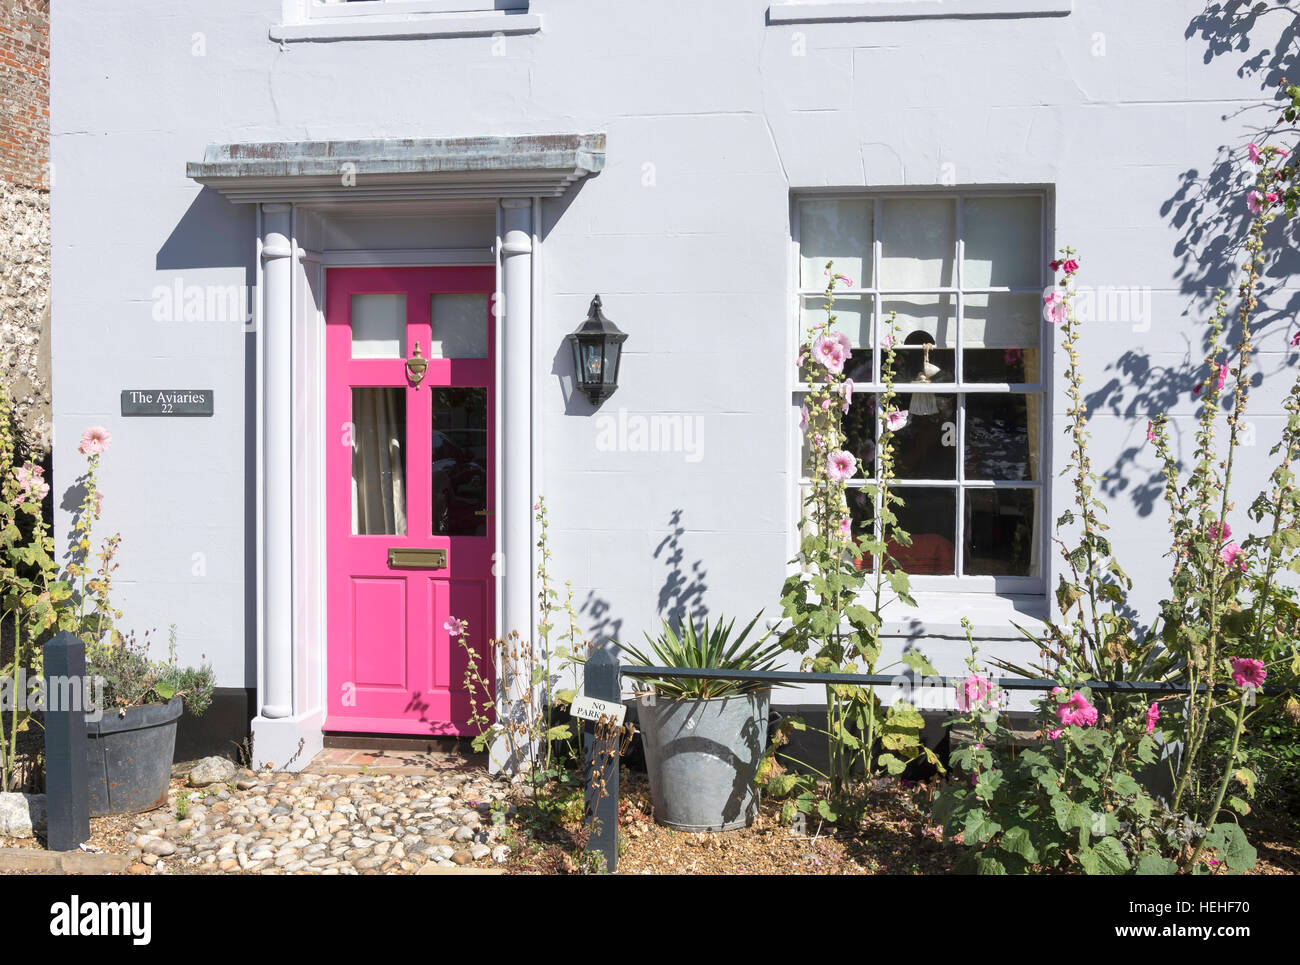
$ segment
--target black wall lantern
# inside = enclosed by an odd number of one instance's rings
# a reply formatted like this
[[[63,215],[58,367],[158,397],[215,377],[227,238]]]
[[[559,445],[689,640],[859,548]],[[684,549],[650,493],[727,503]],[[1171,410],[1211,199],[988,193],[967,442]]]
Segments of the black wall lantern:
[[[596,295],[592,300],[588,315],[575,331],[568,335],[574,355],[576,386],[588,396],[594,406],[598,406],[613,394],[617,387],[622,346],[628,336],[603,315],[600,296]]]

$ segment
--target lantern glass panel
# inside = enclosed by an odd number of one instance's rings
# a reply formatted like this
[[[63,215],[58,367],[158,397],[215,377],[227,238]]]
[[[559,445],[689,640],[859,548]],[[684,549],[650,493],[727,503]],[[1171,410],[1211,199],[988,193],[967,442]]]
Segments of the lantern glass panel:
[[[581,382],[598,384],[602,383],[604,365],[599,341],[593,342],[584,341],[579,343],[581,356]]]
[[[607,339],[604,346],[604,380],[605,384],[614,384],[617,378],[619,357],[621,346],[615,339]]]

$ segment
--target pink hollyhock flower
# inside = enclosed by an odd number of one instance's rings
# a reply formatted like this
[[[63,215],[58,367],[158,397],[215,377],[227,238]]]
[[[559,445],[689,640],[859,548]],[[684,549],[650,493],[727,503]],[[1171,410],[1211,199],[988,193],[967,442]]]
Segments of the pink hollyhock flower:
[[[1154,441],[1156,438],[1156,434],[1154,430],[1154,422],[1149,420],[1146,436],[1147,441]]]
[[[800,411],[800,421],[799,426],[801,432],[806,432],[809,423],[807,410],[806,406],[801,406]]]
[[[1049,261],[1049,266],[1053,272],[1059,270],[1062,261],[1056,260]]]
[[[819,335],[813,342],[811,349],[812,358],[825,367],[829,368],[832,357],[837,347],[837,343],[823,335]]]
[[[1058,323],[1065,320],[1065,300],[1057,291],[1053,291],[1044,296],[1045,314],[1046,319],[1052,323]]]
[[[1068,701],[1057,706],[1057,716],[1063,725],[1091,726],[1096,724],[1098,717],[1098,712],[1081,693],[1076,691]]]
[[[453,637],[461,635],[468,628],[468,621],[460,620],[451,615],[444,624],[444,628],[449,635]]]
[[[1256,689],[1263,686],[1267,676],[1267,672],[1262,661],[1250,658],[1232,658],[1231,662],[1233,682],[1240,688]]]
[[[1291,347],[1300,347],[1300,331],[1297,331],[1292,337],[1290,343]]]
[[[1145,733],[1149,735],[1153,733],[1159,717],[1159,708],[1157,703],[1153,702],[1148,709],[1146,716]]]
[[[1008,365],[1014,364],[1022,358],[1022,350],[1019,348],[1006,348],[1004,351],[1004,363]]]
[[[842,372],[847,355],[838,343],[832,343],[831,347],[829,361],[825,364],[829,373],[836,374]]]
[[[50,491],[50,485],[43,480],[43,468],[32,463],[28,463],[15,469],[14,474],[20,488],[20,492],[16,502],[21,503],[29,499],[33,499],[37,502],[43,501]]]
[[[83,433],[77,450],[81,453],[88,456],[103,453],[109,446],[111,439],[109,431],[100,425],[87,428]]]
[[[1195,396],[1199,396],[1203,388],[1202,384],[1198,383],[1193,389],[1193,393]]]
[[[828,476],[835,481],[843,481],[855,476],[857,469],[857,460],[849,451],[840,450],[829,454],[827,469]]]
[[[1067,275],[1071,275],[1077,271],[1079,266],[1077,260],[1073,259],[1070,259],[1062,263],[1061,267]]]
[[[1252,214],[1259,214],[1262,210],[1262,204],[1263,196],[1258,190],[1250,190],[1247,195],[1247,204],[1248,208]]]
[[[847,287],[852,287],[853,283],[852,279],[842,274],[837,274],[833,277]]]
[[[894,345],[894,338],[892,334],[887,334],[882,337],[881,342],[882,347],[886,350],[892,349]]]
[[[1063,733],[1063,729],[1053,729],[1048,731],[1048,738],[1054,741],[1059,739]]]
[[[826,399],[821,402],[820,407],[823,411],[828,411],[832,405],[832,401],[830,399]]]
[[[1273,150],[1276,155],[1280,158],[1288,156],[1289,153],[1286,149],[1274,147]]]
[[[889,413],[886,418],[886,424],[888,429],[893,432],[899,431],[907,425],[909,420],[909,414],[908,410],[898,410]]]
[[[1229,370],[1228,363],[1219,363],[1216,384],[1216,389],[1221,391],[1224,387]]]
[[[995,688],[990,680],[977,674],[970,674],[958,688],[956,700],[958,709],[964,712],[983,709],[991,705]]]
[[[1230,525],[1226,523],[1221,524],[1212,522],[1206,531],[1212,540],[1219,542],[1230,539],[1232,532]]]
[[[842,412],[846,414],[850,411],[854,388],[854,383],[852,379],[846,379],[841,385],[839,390],[843,399]]]
[[[851,520],[847,516],[840,519],[839,528],[840,535],[845,538],[849,538],[851,535]]]
[[[831,336],[839,345],[846,359],[851,356],[852,348],[851,340],[848,335],[843,332],[834,332]]]
[[[1266,192],[1264,196],[1265,200],[1270,203],[1275,203],[1279,200],[1279,195],[1275,192]]]
[[[1259,148],[1256,144],[1252,143],[1248,146],[1248,155],[1251,162],[1256,164],[1260,163],[1262,155]]]
[[[1244,573],[1247,568],[1248,562],[1241,548],[1234,542],[1230,542],[1222,548],[1220,555],[1224,563],[1230,568],[1237,567]]]

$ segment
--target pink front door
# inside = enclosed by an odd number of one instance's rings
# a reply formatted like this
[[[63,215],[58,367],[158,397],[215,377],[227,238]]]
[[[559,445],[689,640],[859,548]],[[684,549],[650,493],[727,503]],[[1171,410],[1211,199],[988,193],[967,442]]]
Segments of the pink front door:
[[[326,297],[327,537],[327,731],[440,735],[469,734],[470,697],[465,685],[466,653],[446,627],[451,617],[468,622],[468,640],[482,656],[493,633],[493,379],[495,346],[489,306],[494,284],[493,268],[335,268],[327,271]],[[428,369],[417,385],[407,369],[417,345]]]

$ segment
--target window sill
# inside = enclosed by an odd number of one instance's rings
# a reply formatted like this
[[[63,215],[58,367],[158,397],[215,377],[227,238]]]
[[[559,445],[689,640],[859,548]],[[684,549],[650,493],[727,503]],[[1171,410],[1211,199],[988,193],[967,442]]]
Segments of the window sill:
[[[269,32],[270,40],[282,43],[382,39],[413,39],[535,33],[541,29],[541,15],[513,13],[502,11],[449,15],[432,14],[399,18],[386,18],[370,15],[351,18],[333,18],[273,25]]]
[[[872,20],[905,20],[929,18],[961,19],[968,18],[1066,16],[1072,12],[1072,0],[837,0],[803,0],[803,2],[776,2],[769,5],[768,24],[828,21]]]

